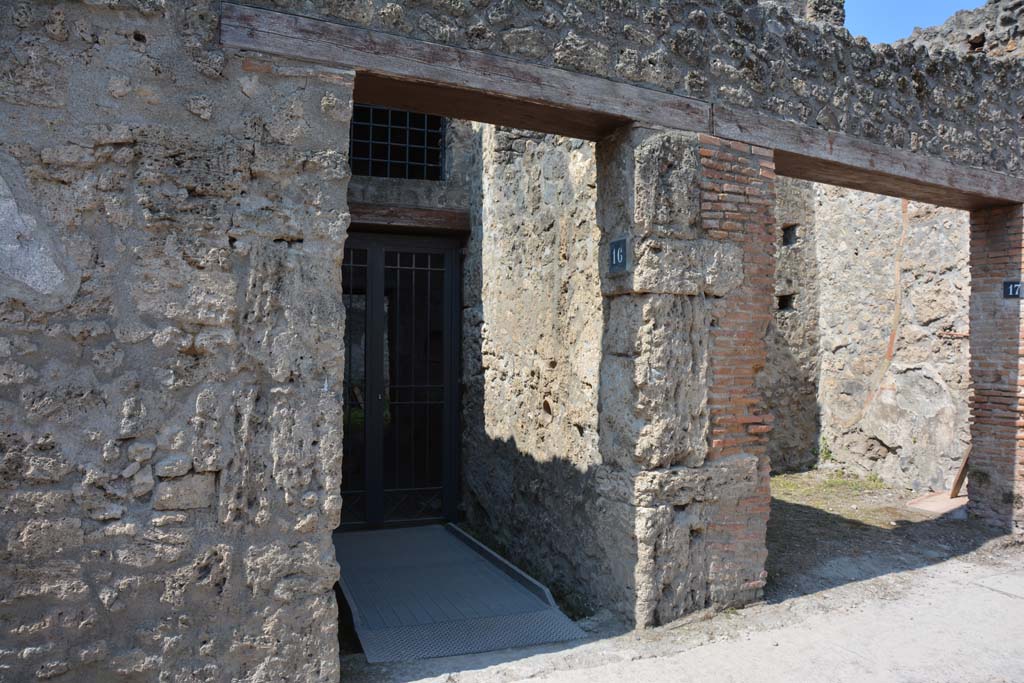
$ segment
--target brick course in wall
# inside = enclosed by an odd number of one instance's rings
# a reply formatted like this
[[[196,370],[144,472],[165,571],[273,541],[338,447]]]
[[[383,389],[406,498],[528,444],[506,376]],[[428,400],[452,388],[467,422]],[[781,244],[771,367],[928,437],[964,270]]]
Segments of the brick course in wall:
[[[755,572],[766,560],[765,535],[770,502],[768,444],[772,420],[756,382],[767,361],[766,332],[771,319],[774,287],[774,228],[775,174],[772,151],[701,135],[701,222],[707,236],[714,240],[727,240],[741,246],[744,273],[742,283],[726,297],[712,299],[710,345],[708,408],[710,417],[710,440],[706,463],[713,464],[740,458],[757,458],[756,479],[750,488],[727,505],[721,505],[709,531],[712,537],[710,577],[713,584],[734,591],[733,600],[753,599],[764,585],[764,574]]]
[[[1020,282],[1024,263],[1024,222],[1021,205],[974,211],[971,215],[971,267],[972,287],[970,311],[971,375],[973,394],[971,405],[972,451],[970,457],[968,492],[972,512],[1008,530],[1024,531],[1024,384],[1020,376],[1021,358],[1024,353],[1024,334],[1021,329],[1021,299],[1003,297],[1003,282]]]

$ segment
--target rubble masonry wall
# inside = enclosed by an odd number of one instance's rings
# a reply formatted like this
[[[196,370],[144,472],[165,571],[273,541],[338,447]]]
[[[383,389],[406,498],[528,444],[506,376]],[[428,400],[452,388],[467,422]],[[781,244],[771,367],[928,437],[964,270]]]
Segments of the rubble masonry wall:
[[[969,404],[969,305],[970,289],[968,212],[820,185],[816,189],[815,221],[820,309],[820,352],[821,457],[834,460],[863,475],[875,474],[889,483],[916,490],[948,490],[959,464],[970,449]]]
[[[333,681],[338,679],[336,603],[332,589],[338,574],[330,537],[340,515],[341,383],[344,320],[339,266],[346,227],[347,142],[353,75],[349,72],[246,60],[211,50],[217,18],[211,7],[197,3],[25,3],[0,4],[0,407],[0,677],[6,680]]]
[[[631,509],[625,502],[607,501],[601,493],[603,469],[598,448],[598,374],[600,366],[602,319],[598,262],[600,235],[595,216],[596,178],[593,143],[490,126],[479,126],[481,147],[478,183],[473,191],[473,231],[467,243],[463,303],[464,336],[463,467],[467,521],[477,533],[544,582],[576,612],[585,613],[604,607],[630,613],[628,590],[632,570]]]
[[[792,296],[784,309],[778,297],[770,335],[770,361],[761,383],[776,421],[769,448],[775,471],[809,467],[819,462],[835,463],[861,475],[874,474],[891,484],[917,490],[947,490],[963,457],[970,451],[968,302],[970,293],[968,212],[911,202],[898,199],[797,180],[782,180],[776,212],[778,262],[775,285],[777,297]],[[796,242],[783,245],[783,229],[795,224]]]
[[[816,464],[820,425],[818,386],[820,367],[817,227],[815,223],[815,184],[788,178],[778,178],[775,213],[775,241],[776,265],[772,322],[768,329],[768,363],[758,382],[775,420],[768,447],[773,472],[799,470]]]

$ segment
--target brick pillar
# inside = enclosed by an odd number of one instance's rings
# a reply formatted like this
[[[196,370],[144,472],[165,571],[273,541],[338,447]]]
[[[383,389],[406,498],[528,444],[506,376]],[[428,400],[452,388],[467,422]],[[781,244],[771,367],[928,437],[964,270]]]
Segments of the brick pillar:
[[[971,276],[970,327],[972,398],[972,442],[968,480],[969,510],[1007,530],[1024,531],[1024,384],[1020,377],[1021,357],[1024,353],[1024,334],[1021,329],[1021,299],[1003,297],[1003,282],[1021,282],[1024,263],[1024,223],[1021,205],[976,210],[971,213]]]
[[[767,359],[765,336],[772,304],[774,172],[770,151],[726,143],[710,137],[632,127],[621,130],[598,145],[598,221],[602,229],[601,270],[604,302],[599,435],[602,461],[626,479],[628,492],[608,493],[633,505],[634,570],[630,597],[637,626],[664,624],[689,611],[713,605],[740,604],[757,598],[764,584],[765,536],[769,499],[766,436],[769,426],[754,380]]]
[[[765,536],[770,504],[770,461],[766,453],[772,418],[757,384],[757,377],[767,364],[767,333],[774,305],[775,236],[775,177],[773,151],[702,135],[701,141],[701,224],[708,238],[741,250],[744,276],[729,294],[712,299],[709,387],[710,443],[707,457],[708,463],[751,462],[757,471],[746,487],[736,489],[730,508],[720,507],[720,517],[712,521],[712,580],[722,593],[721,600],[728,603],[734,594],[742,600],[764,586],[763,578],[753,579],[753,570],[763,568],[767,555]]]

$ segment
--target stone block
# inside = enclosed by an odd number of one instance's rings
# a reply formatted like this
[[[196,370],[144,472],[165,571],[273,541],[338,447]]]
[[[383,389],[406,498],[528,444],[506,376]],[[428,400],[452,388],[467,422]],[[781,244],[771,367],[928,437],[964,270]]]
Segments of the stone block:
[[[0,262],[0,284],[6,295],[16,297],[31,306],[44,310],[56,310],[69,302],[79,288],[80,276],[76,264],[69,257],[52,227],[41,221],[34,206],[30,206],[28,193],[23,190],[24,182],[17,162],[4,155],[0,155],[0,250],[6,255]]]
[[[38,518],[28,521],[12,532],[8,539],[7,550],[20,558],[49,558],[80,547],[83,542],[83,534],[81,520],[74,518],[63,518],[55,520]]]
[[[709,310],[704,298],[668,295],[619,296],[609,303],[605,340],[606,353],[602,360],[600,385],[601,403],[602,454],[604,461],[654,468],[682,464],[695,466],[703,462],[707,447],[707,386]]]
[[[140,497],[145,495],[151,491],[154,487],[154,479],[152,469],[149,465],[143,465],[132,477],[130,485],[131,495],[134,497]]]
[[[657,293],[661,294],[726,296],[743,282],[743,257],[741,248],[732,242],[701,239],[686,240],[668,239],[650,239],[637,242],[634,248],[635,265],[630,289],[636,293]]]
[[[169,478],[180,477],[188,473],[192,467],[192,457],[182,454],[172,454],[161,459],[154,467],[154,473],[157,477],[164,478]]]
[[[141,463],[149,462],[155,450],[155,445],[147,442],[134,442],[128,446],[127,451],[128,457],[132,460]]]
[[[634,198],[633,232],[638,238],[661,237],[676,239],[694,239],[700,235],[700,193],[698,183],[700,168],[697,135],[678,132],[665,132],[652,135],[635,147],[634,154],[633,188]]]
[[[153,501],[153,509],[158,510],[179,510],[198,509],[210,507],[216,502],[215,481],[215,474],[194,474],[172,479],[160,481],[156,486]]]

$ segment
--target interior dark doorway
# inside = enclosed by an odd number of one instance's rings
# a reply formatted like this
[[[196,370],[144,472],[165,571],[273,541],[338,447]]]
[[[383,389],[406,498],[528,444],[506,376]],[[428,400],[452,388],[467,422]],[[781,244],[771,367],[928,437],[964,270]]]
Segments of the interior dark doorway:
[[[362,529],[456,520],[459,506],[459,434],[460,244],[453,238],[352,233],[346,243],[343,267],[344,302],[347,316],[344,427],[342,530]]]

